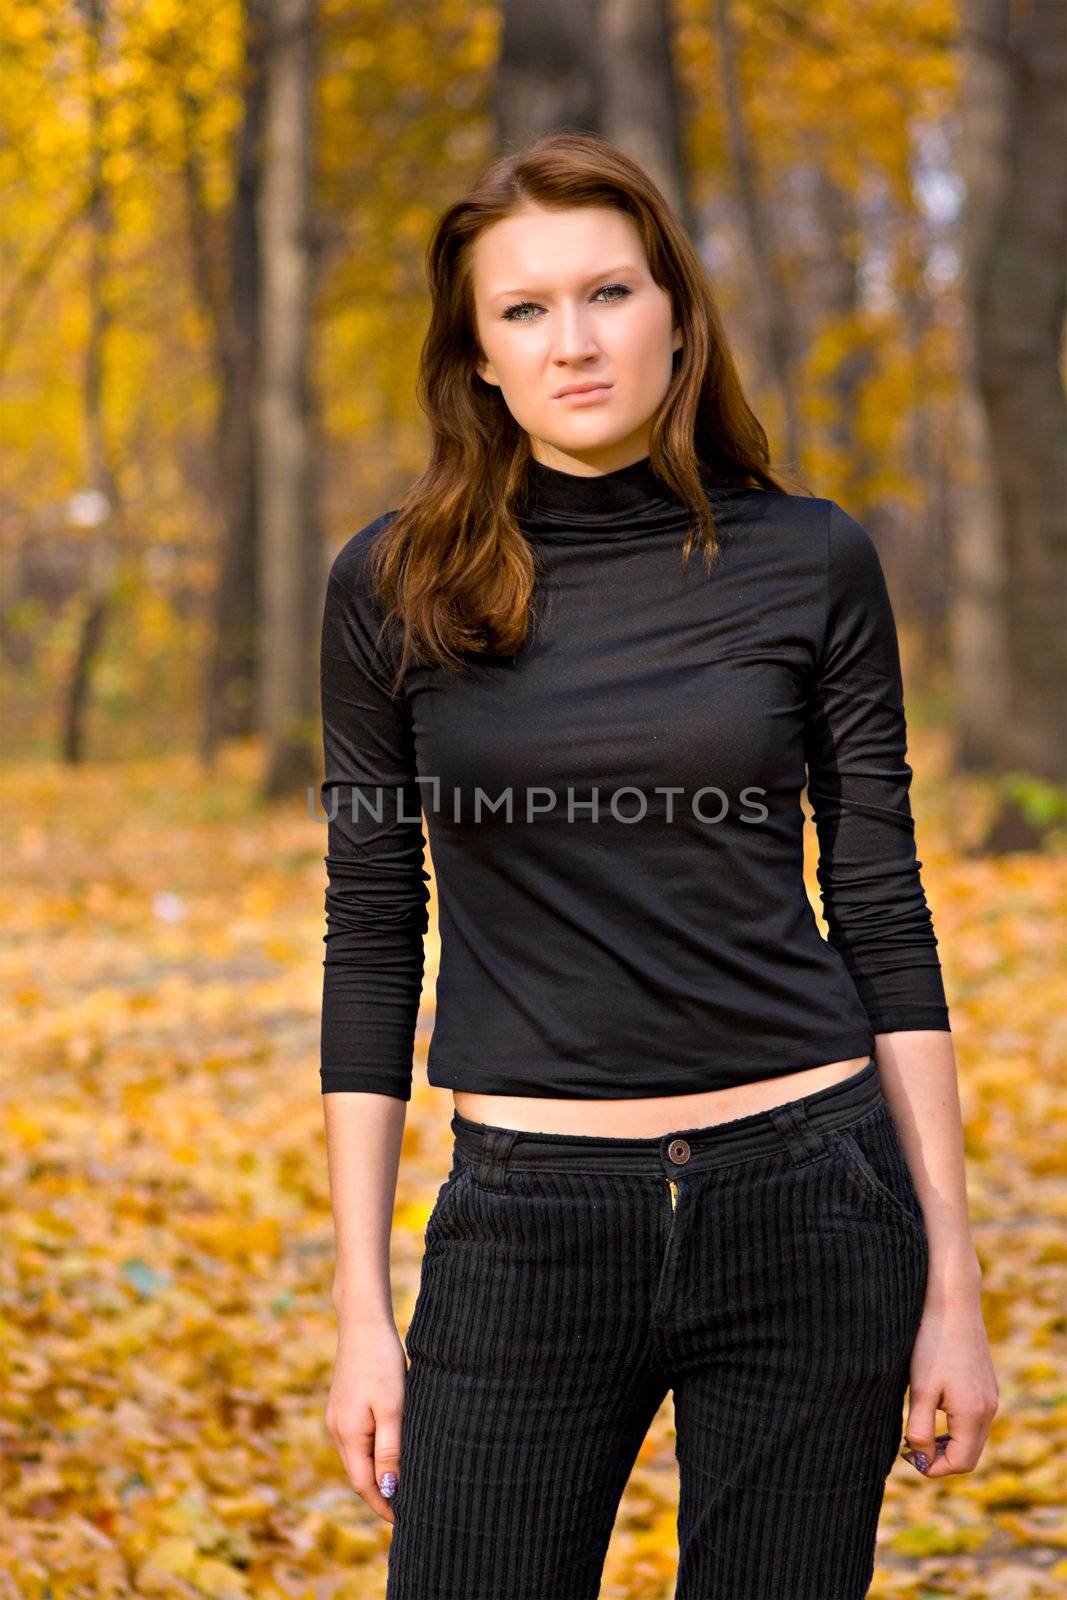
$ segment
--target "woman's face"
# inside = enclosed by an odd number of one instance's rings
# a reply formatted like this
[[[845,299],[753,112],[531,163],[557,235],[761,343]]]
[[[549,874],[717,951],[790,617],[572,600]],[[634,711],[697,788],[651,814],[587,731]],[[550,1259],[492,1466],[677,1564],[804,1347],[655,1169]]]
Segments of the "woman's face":
[[[651,422],[672,380],[672,353],[682,345],[682,332],[673,322],[671,299],[651,277],[641,237],[631,217],[613,207],[585,206],[555,212],[533,205],[486,228],[472,247],[472,273],[478,337],[485,359],[476,366],[484,381],[498,385],[514,420],[529,433],[534,458],[561,470],[590,475],[616,470],[648,455]],[[584,398],[560,396],[565,387],[594,383],[602,386]]]

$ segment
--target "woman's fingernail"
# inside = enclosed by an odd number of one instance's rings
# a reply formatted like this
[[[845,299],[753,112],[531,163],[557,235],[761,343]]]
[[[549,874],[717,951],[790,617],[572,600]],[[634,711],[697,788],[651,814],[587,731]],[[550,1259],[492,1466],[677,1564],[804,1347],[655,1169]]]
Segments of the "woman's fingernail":
[[[927,1473],[930,1465],[929,1459],[925,1452],[920,1451],[916,1451],[914,1457],[914,1464],[921,1473]]]
[[[386,1499],[391,1499],[395,1493],[398,1485],[398,1478],[396,1473],[389,1471],[383,1474],[379,1481],[379,1487],[382,1494]]]

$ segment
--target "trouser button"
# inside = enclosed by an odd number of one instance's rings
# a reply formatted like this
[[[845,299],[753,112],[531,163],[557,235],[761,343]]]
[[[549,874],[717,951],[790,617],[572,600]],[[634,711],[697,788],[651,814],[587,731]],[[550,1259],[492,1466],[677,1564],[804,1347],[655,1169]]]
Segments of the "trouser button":
[[[688,1142],[683,1139],[674,1139],[668,1147],[668,1154],[671,1160],[677,1164],[683,1164],[689,1160],[691,1152]]]

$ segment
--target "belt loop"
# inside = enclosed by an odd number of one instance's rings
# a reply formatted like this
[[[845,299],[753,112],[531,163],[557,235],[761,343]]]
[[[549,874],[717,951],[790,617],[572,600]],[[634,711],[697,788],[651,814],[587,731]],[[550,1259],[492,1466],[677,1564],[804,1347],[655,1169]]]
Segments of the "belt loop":
[[[770,1116],[777,1131],[788,1149],[794,1164],[799,1165],[815,1159],[822,1154],[826,1146],[825,1136],[814,1124],[808,1114],[807,1108],[796,1102],[789,1102],[770,1109]]]
[[[519,1135],[519,1130],[490,1128],[483,1134],[481,1154],[477,1169],[476,1180],[483,1187],[502,1192],[506,1189],[507,1163],[513,1146]]]

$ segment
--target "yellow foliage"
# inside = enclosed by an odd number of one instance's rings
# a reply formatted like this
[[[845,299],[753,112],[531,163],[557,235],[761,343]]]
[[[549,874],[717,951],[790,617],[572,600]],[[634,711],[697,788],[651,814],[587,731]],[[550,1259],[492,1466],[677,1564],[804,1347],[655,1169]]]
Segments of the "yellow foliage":
[[[114,1574],[126,1569],[143,1595],[311,1596],[321,1580],[359,1600],[381,1593],[389,1531],[355,1496],[323,1420],[336,1339],[331,1301],[332,1229],[316,1061],[323,875],[318,827],[300,806],[251,807],[259,753],[245,746],[228,752],[210,781],[182,754],[62,775],[51,764],[23,765],[0,788],[9,828],[6,987],[0,1022],[18,1076],[8,1073],[0,1098],[6,1165],[5,1253],[11,1280],[2,1330],[6,1423],[23,1444],[10,1458],[0,1528],[23,1594],[76,1594],[123,1594]],[[944,737],[911,729],[924,879],[937,922],[960,1067],[972,1209],[1002,1403],[978,1473],[928,1484],[901,1462],[889,1478],[873,1600],[921,1593],[920,1572],[951,1574],[952,1594],[980,1596],[980,1578],[1009,1546],[1049,1558],[1064,1547],[1056,1521],[1067,1420],[1059,1342],[1067,1263],[1063,1246],[1066,982],[1047,931],[1067,893],[1067,863],[1048,857],[972,858],[962,852],[980,798],[969,783],[943,781]],[[639,1450],[605,1565],[604,1596],[667,1600],[677,1563],[675,1426],[669,1396]],[[425,1224],[449,1164],[448,1108],[418,1065],[406,1124],[392,1238],[394,1309],[402,1332],[415,1303]],[[431,997],[440,948],[429,938],[426,998]],[[48,872],[43,871],[40,817],[48,816]]]
[[[223,295],[241,102],[243,8],[234,0],[114,0],[98,72],[101,151],[112,219],[102,294],[109,315],[103,369],[105,435],[130,523],[121,595],[97,678],[93,751],[145,757],[68,769],[28,760],[3,776],[7,887],[0,1024],[9,1069],[0,1088],[4,1165],[3,1423],[7,1448],[0,1539],[19,1600],[125,1596],[371,1600],[381,1593],[389,1529],[356,1498],[323,1421],[334,1352],[331,1215],[317,1071],[324,837],[300,804],[258,805],[259,748],[230,746],[209,780],[191,755],[219,530],[209,451],[219,403],[212,318],[192,268],[192,238],[203,239],[214,291]],[[910,727],[924,877],[939,933],[959,1058],[971,1205],[1002,1404],[978,1473],[933,1484],[898,1462],[889,1480],[872,1600],[1044,1596],[1067,1583],[1059,1473],[1067,1442],[1062,1346],[1067,1206],[1067,982],[1052,935],[1067,901],[1065,863],[1028,854],[991,862],[965,853],[984,800],[982,786],[945,778],[943,738]],[[806,313],[796,382],[809,477],[861,516],[867,501],[917,506],[916,439],[949,436],[958,350],[955,290],[930,287],[915,172],[918,143],[952,111],[958,65],[958,0],[733,0],[742,96],[787,293]],[[497,4],[472,0],[322,0],[315,201],[330,241],[316,285],[315,379],[336,479],[329,486],[338,534],[367,519],[425,459],[411,388],[427,312],[421,255],[436,210],[493,151],[492,90],[503,16]],[[75,558],[90,542],[69,509],[88,472],[83,422],[90,238],[83,211],[90,157],[85,7],[30,2],[7,8],[0,107],[1,249],[12,286],[50,264],[14,320],[5,378],[6,514],[16,538],[55,539]],[[680,0],[672,8],[694,190],[709,206],[725,268],[717,284],[748,371],[760,374],[750,271],[722,201],[732,189],[712,7]],[[667,1600],[677,1564],[675,1427],[668,1401],[641,1446],[605,1565],[604,1600]],[[401,1332],[415,1302],[425,1227],[449,1159],[448,1102],[418,1067],[408,1116],[393,1227],[393,1297]],[[51,746],[85,604],[76,595],[50,615],[31,597],[9,614],[35,644],[19,737]],[[867,252],[851,294],[825,304],[824,260],[794,228],[797,173],[816,174],[840,206],[842,235],[818,248]],[[195,154],[202,216],[189,218],[189,153]],[[440,950],[430,934],[426,995],[429,1004]],[[774,421],[774,389],[753,399]]]

